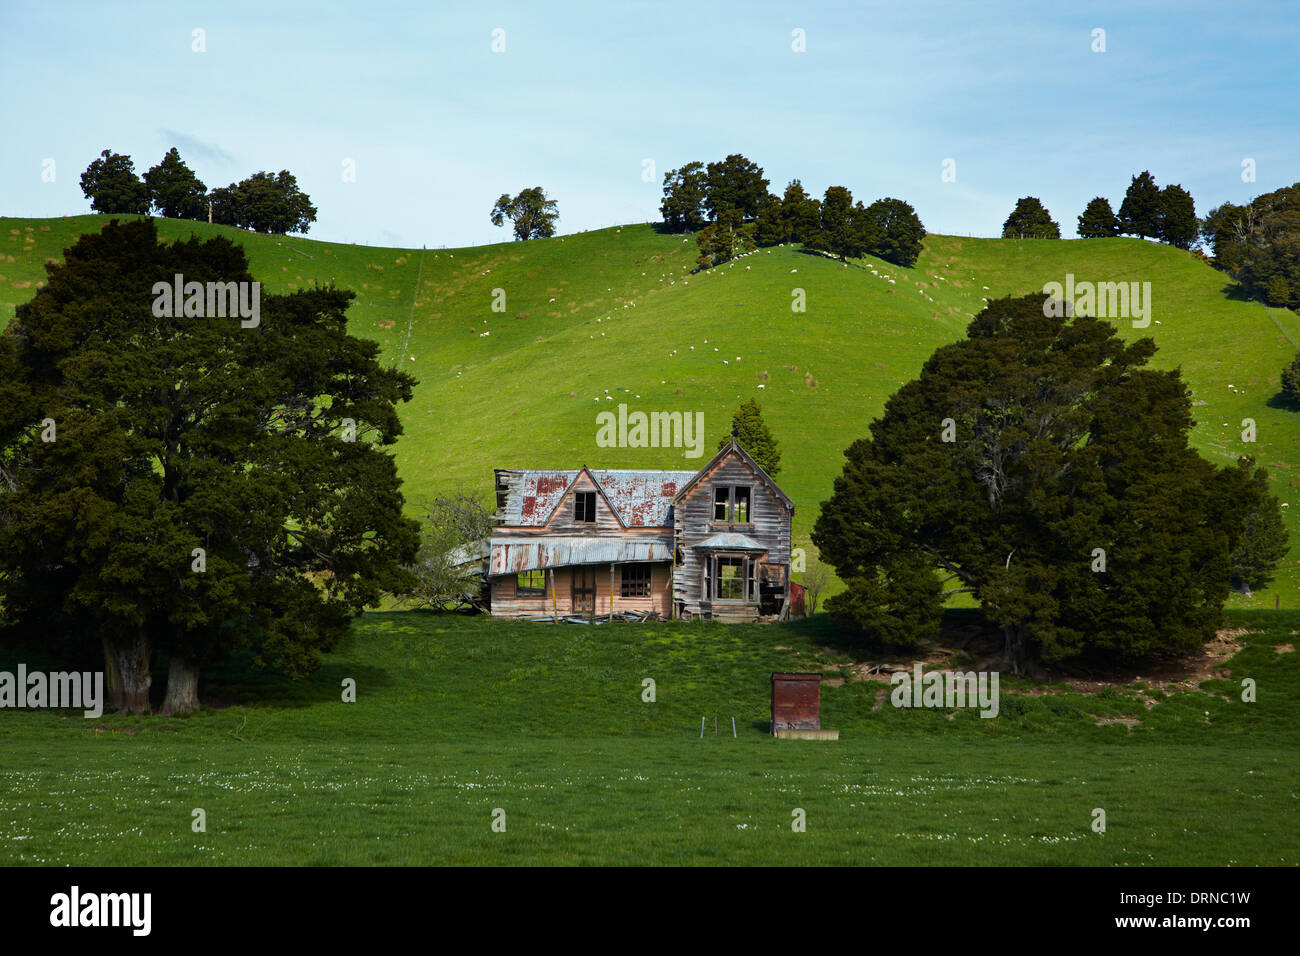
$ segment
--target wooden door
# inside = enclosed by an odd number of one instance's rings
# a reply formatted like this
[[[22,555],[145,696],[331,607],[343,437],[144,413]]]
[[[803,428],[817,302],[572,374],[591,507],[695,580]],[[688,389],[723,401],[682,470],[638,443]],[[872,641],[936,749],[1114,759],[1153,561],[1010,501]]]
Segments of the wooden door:
[[[595,613],[596,575],[594,566],[577,566],[572,569],[572,605],[575,613],[591,615]]]

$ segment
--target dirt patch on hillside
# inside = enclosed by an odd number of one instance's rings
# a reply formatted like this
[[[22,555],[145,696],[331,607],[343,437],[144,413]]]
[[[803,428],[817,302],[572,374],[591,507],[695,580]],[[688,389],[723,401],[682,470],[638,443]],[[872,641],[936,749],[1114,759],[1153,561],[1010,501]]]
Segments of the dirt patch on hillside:
[[[1028,697],[1067,692],[1094,694],[1107,687],[1120,686],[1141,682],[1147,685],[1146,690],[1173,693],[1195,690],[1205,679],[1230,677],[1225,662],[1241,650],[1241,636],[1251,632],[1245,629],[1223,629],[1198,652],[1186,659],[1157,662],[1133,669],[1104,672],[1068,667],[1043,667],[1030,676],[1059,685],[1015,691]],[[859,659],[839,667],[821,665],[822,671],[848,672],[850,681],[871,681],[888,683],[897,671],[911,672],[916,663],[921,663],[924,670],[998,670],[1000,665],[1001,637],[968,624],[967,626],[945,631],[938,639],[921,644],[909,659]],[[843,650],[827,647],[819,649],[831,658],[844,656]],[[1295,650],[1290,644],[1277,647],[1280,653]],[[1148,698],[1145,702],[1149,708],[1155,703]]]

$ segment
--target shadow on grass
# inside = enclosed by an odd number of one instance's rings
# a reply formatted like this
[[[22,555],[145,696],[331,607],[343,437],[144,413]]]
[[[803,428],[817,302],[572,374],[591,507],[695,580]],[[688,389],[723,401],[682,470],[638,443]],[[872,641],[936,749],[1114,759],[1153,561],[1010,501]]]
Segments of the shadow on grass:
[[[838,624],[824,611],[810,617],[793,620],[782,626],[814,643],[835,653],[847,655],[855,660],[862,659],[894,658],[911,660],[916,649],[889,645],[871,636]],[[959,608],[944,610],[940,631],[946,639],[953,631],[968,630],[987,630],[988,626],[977,608]]]
[[[294,679],[275,669],[256,667],[250,654],[241,655],[201,672],[199,697],[203,708],[220,709],[233,706],[268,705],[284,708],[300,708],[341,699],[343,679],[350,678],[369,692],[392,685],[387,669],[346,661],[328,661],[306,678]],[[158,693],[160,684],[165,686],[166,666],[161,666],[161,681],[158,675],[159,666],[156,662],[154,692]]]
[[[1300,402],[1289,397],[1284,393],[1280,391],[1266,401],[1267,407],[1274,409],[1295,412],[1300,412]]]

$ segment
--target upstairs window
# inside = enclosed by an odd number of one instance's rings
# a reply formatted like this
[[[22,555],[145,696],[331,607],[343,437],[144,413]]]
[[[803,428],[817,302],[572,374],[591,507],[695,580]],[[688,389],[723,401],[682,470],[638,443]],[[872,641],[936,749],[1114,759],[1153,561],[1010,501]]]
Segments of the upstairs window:
[[[751,520],[750,505],[750,486],[715,486],[713,521],[748,524]]]
[[[596,522],[596,494],[593,490],[589,492],[575,492],[575,522]]]

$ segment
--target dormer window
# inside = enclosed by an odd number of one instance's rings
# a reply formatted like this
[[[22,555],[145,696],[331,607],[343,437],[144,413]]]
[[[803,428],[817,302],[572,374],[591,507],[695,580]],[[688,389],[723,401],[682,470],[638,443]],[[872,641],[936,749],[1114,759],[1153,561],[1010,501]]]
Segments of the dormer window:
[[[746,524],[750,523],[750,486],[715,486],[714,499],[714,521]]]
[[[577,492],[574,497],[575,505],[575,512],[574,516],[576,522],[596,522],[596,492]]]

